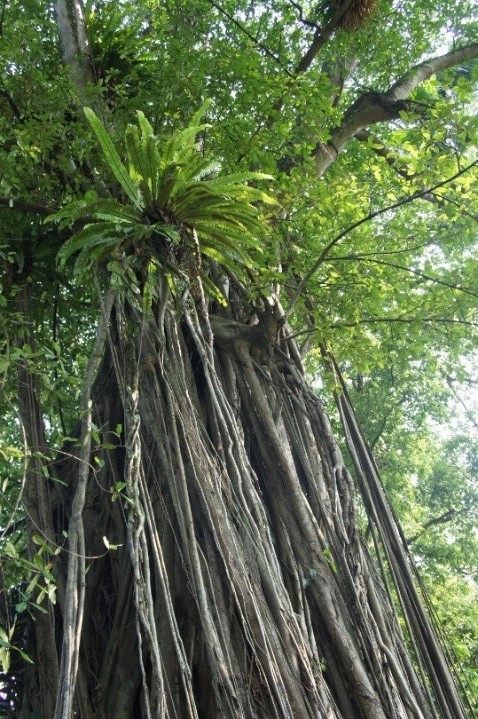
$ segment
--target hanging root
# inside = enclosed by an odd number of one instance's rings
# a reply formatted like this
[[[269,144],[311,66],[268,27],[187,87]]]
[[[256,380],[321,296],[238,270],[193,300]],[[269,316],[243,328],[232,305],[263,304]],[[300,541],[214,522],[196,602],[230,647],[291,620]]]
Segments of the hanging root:
[[[217,719],[343,719],[428,718],[427,703],[410,667],[403,660],[407,653],[389,598],[379,588],[372,562],[358,535],[353,486],[319,401],[304,380],[297,351],[281,335],[280,315],[274,311],[260,315],[256,326],[240,324],[234,316],[210,317],[204,296],[198,311],[186,295],[179,308],[163,297],[159,310],[145,317],[125,302],[116,306],[109,348],[97,386],[96,424],[104,430],[122,425],[122,436],[116,449],[105,453],[105,467],[88,484],[84,518],[86,554],[97,557],[88,572],[85,599],[85,641],[80,669],[84,678],[85,717]],[[105,554],[100,544],[105,534],[118,548]]]

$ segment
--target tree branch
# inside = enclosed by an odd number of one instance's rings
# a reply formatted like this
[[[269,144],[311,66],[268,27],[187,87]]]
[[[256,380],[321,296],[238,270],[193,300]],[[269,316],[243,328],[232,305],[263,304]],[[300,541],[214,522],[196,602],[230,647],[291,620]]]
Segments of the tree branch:
[[[436,74],[457,65],[478,57],[478,43],[472,43],[472,44],[452,50],[446,54],[429,59],[413,67],[393,84],[386,93],[390,100],[395,100],[406,99],[417,86],[427,79]]]
[[[13,113],[17,120],[21,120],[21,113],[20,109],[9,92],[4,88],[0,88],[0,95],[5,97]]]
[[[463,204],[451,198],[447,195],[440,194],[432,192],[430,197],[430,201],[435,201],[440,204],[447,202],[459,208],[461,214],[468,217],[478,223],[478,215],[469,211],[464,208]]]
[[[353,135],[357,141],[365,143],[370,150],[379,157],[383,157],[388,166],[401,177],[408,182],[417,179],[417,173],[407,169],[406,167],[401,167],[397,164],[397,160],[404,160],[394,155],[393,151],[388,147],[375,135],[367,130],[360,130]],[[442,205],[447,201],[459,209],[462,214],[478,223],[478,216],[466,209],[462,203],[458,202],[447,195],[442,195],[430,191],[429,195],[425,195],[423,199],[435,204]]]
[[[454,398],[459,402],[465,411],[465,415],[468,420],[472,423],[478,431],[478,422],[474,419],[474,415],[473,411],[469,409],[464,401],[460,395],[453,386],[452,380],[448,376],[447,380],[447,384],[453,394]]]
[[[0,207],[6,207],[10,209],[37,214],[45,217],[57,211],[57,208],[49,208],[40,204],[32,203],[26,201],[0,197]]]
[[[323,174],[327,169],[337,158],[348,141],[357,133],[371,125],[400,117],[401,112],[410,108],[409,96],[415,88],[425,80],[437,73],[478,57],[478,43],[474,43],[465,47],[453,50],[443,55],[428,60],[415,66],[398,80],[385,93],[373,92],[366,92],[354,102],[345,113],[341,124],[332,134],[331,139],[326,143],[320,143],[315,150],[316,165],[319,176]]]
[[[393,317],[369,317],[351,322],[338,322],[325,326],[329,329],[343,329],[354,328],[362,325],[375,324],[403,324],[408,325],[418,322],[416,317],[397,316]],[[478,327],[478,322],[456,319],[458,318],[436,317],[427,317],[418,319],[420,323],[431,325],[435,324],[448,325],[461,325],[469,327]],[[318,328],[315,326],[286,335],[285,339],[289,340],[309,335],[318,332]]]
[[[71,69],[72,79],[77,89],[82,93],[87,85],[96,82],[93,58],[86,31],[82,6],[79,0],[57,0],[55,7],[57,26],[61,44],[64,64]]]
[[[417,199],[421,198],[453,181],[474,167],[478,165],[478,159],[460,170],[452,176],[440,182],[435,185],[420,192],[416,192],[402,199],[397,202],[373,212],[369,213],[342,231],[331,240],[324,248],[310,269],[304,276],[298,286],[285,315],[286,319],[290,316],[294,309],[300,296],[306,287],[308,282],[325,260],[331,250],[338,242],[355,229],[376,217],[410,203]]]
[[[335,323],[328,325],[328,329],[340,329],[358,327],[356,326],[371,324],[412,324],[417,322],[417,317],[399,317],[370,317],[352,322],[345,322]],[[445,325],[449,324],[473,327],[478,327],[478,322],[438,316],[436,317],[430,317],[420,318],[419,321],[422,324],[440,324]]]
[[[406,540],[409,545],[415,541],[423,535],[430,527],[450,522],[457,516],[465,512],[465,508],[458,510],[453,508],[448,510],[441,515],[437,517],[431,519],[423,524],[422,530],[413,536]]]
[[[378,430],[376,432],[374,436],[370,441],[370,447],[373,451],[378,442],[382,436],[387,426],[388,421],[392,415],[394,411],[406,402],[408,398],[406,393],[403,393],[400,399],[393,403],[389,404],[379,424]]]
[[[4,21],[6,9],[6,0],[4,0],[3,5],[2,3],[2,8],[0,16],[0,37],[3,36]]]
[[[375,135],[367,130],[363,129],[357,132],[354,137],[361,142],[365,143],[370,150],[378,156],[384,158],[389,167],[401,177],[408,182],[410,182],[417,179],[417,173],[409,170],[405,167],[400,167],[397,161],[405,159],[403,158],[398,158],[389,147],[388,147]],[[433,192],[431,192],[422,198],[434,204],[442,205],[447,202],[459,208],[461,214],[468,217],[478,223],[478,215],[471,212],[466,209],[463,204],[453,199],[448,196]]]
[[[339,27],[353,0],[347,0],[347,2],[337,4],[333,13],[329,16],[330,18],[323,27],[315,25],[315,33],[311,44],[309,48],[302,58],[295,67],[294,74],[298,75],[306,71],[312,64],[321,49],[331,37],[336,29]]]
[[[319,24],[315,22],[304,17],[304,12],[302,6],[298,3],[293,0],[288,0],[289,4],[293,6],[297,12],[301,23],[309,27],[320,30]]]
[[[371,258],[364,257],[358,254],[359,255],[353,255],[329,258],[327,262],[344,261],[360,261],[367,262],[371,264],[376,264],[393,268],[415,275],[426,281],[443,286],[449,289],[456,290],[473,297],[478,298],[478,293],[468,288],[445,281],[409,267],[392,262]]]
[[[258,40],[243,24],[238,21],[228,12],[223,8],[214,0],[208,0],[209,4],[213,6],[217,10],[226,17],[244,34],[253,42],[255,46],[260,48],[267,55],[277,63],[285,73],[291,77],[295,77],[283,64],[278,56],[274,53],[265,45]]]
[[[393,154],[393,151],[382,142],[376,135],[365,129],[362,129],[355,133],[354,138],[363,143],[376,155],[383,158],[389,166],[400,176],[407,180],[411,180],[416,176],[416,172],[409,172],[406,168],[398,166],[397,161],[403,159]]]

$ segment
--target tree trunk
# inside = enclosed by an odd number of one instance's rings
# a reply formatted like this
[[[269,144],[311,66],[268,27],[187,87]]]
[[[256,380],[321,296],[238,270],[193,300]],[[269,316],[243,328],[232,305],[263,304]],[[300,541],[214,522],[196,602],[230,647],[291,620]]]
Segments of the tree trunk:
[[[377,719],[434,716],[434,712],[415,674],[394,612],[357,528],[353,482],[344,464],[319,399],[307,385],[295,345],[285,337],[274,308],[265,309],[255,326],[243,324],[241,304],[229,316],[209,315],[203,305],[199,317],[190,298],[178,307],[169,297],[148,316],[141,316],[127,301],[118,299],[110,332],[110,345],[94,388],[94,420],[110,444],[118,424],[123,428],[115,450],[95,449],[94,454],[105,465],[90,472],[84,514],[85,550],[89,566],[77,692],[78,717],[184,717],[240,717]],[[58,476],[66,482],[79,472],[72,456],[57,463]],[[54,514],[65,517],[64,530],[70,501],[64,494]],[[110,546],[121,545],[105,552],[104,536]]]
[[[47,479],[48,473],[47,469],[49,450],[46,443],[38,377],[26,358],[18,363],[17,378],[19,415],[25,446],[28,450],[25,469],[22,500],[25,511],[28,559],[32,562],[38,549],[33,538],[39,536],[53,546],[55,538],[51,512],[51,488]],[[41,717],[53,716],[57,692],[58,672],[58,664],[55,637],[55,620],[53,607],[49,602],[45,611],[35,610],[31,638],[37,660],[36,668],[26,667],[22,708],[22,716],[29,717],[34,709],[39,711]],[[35,339],[31,330],[32,306],[32,285],[24,282],[16,297],[17,312],[24,320],[23,331],[18,333],[16,340],[17,347],[21,350],[26,346],[35,349]],[[52,557],[45,557],[44,561],[52,561]]]

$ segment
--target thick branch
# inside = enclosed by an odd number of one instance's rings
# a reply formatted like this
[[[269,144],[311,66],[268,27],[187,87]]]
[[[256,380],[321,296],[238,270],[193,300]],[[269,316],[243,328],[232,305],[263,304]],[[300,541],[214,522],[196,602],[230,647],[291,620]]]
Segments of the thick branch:
[[[312,64],[321,49],[328,41],[336,30],[340,25],[347,11],[352,4],[351,0],[347,2],[341,3],[337,5],[333,13],[323,27],[317,26],[310,47],[296,66],[294,72],[296,74],[300,74],[306,71]]]
[[[398,100],[407,98],[416,87],[427,79],[438,73],[456,66],[478,57],[478,43],[472,43],[472,44],[459,48],[453,50],[441,56],[429,59],[415,66],[392,85],[387,94],[392,99]]]
[[[478,42],[465,47],[454,50],[444,55],[430,59],[414,67],[404,75],[384,93],[374,92],[367,92],[355,101],[345,113],[342,123],[333,133],[328,143],[318,145],[315,152],[316,165],[318,174],[322,175],[326,170],[336,159],[348,141],[361,130],[377,123],[397,119],[402,111],[409,109],[410,105],[409,98],[414,89],[425,80],[437,73],[478,57]]]
[[[11,95],[6,89],[2,88],[0,91],[0,96],[4,97],[7,101],[16,119],[19,120],[21,117],[21,111]]]
[[[411,180],[415,178],[416,173],[405,168],[407,167],[399,166],[397,162],[398,158],[389,147],[388,147],[375,135],[374,135],[365,129],[361,129],[355,134],[355,138],[366,145],[374,154],[385,159],[386,163],[400,176],[407,180]]]

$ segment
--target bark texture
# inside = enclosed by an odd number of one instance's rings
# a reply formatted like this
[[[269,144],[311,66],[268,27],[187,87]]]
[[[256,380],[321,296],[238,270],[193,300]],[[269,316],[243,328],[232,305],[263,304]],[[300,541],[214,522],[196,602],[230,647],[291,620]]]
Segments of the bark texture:
[[[90,83],[95,81],[94,63],[85,27],[83,12],[83,6],[81,0],[57,0],[55,8],[57,23],[62,49],[63,60],[66,66],[70,68],[74,83],[81,92]]]
[[[19,363],[17,377],[19,416],[21,422],[25,447],[28,448],[22,491],[23,506],[25,510],[28,559],[33,560],[38,548],[32,539],[40,534],[52,547],[55,542],[55,534],[51,511],[51,488],[45,479],[49,451],[46,440],[38,377],[31,371],[28,360]],[[56,699],[58,679],[58,662],[55,635],[55,619],[53,606],[48,603],[46,611],[35,611],[29,639],[33,653],[37,657],[38,663],[35,671],[27,671],[24,681],[21,714],[27,717],[35,710],[39,712],[41,717],[53,716]],[[26,283],[15,298],[19,314],[26,318],[30,318],[32,313],[32,286]],[[35,339],[26,322],[26,332],[19,333],[15,340],[20,351],[25,344],[35,348]]]
[[[179,304],[166,296],[147,318],[118,296],[110,327],[109,346],[93,391],[94,424],[102,428],[104,441],[111,442],[118,423],[124,428],[114,450],[93,449],[83,512],[84,547],[87,565],[84,615],[74,710],[80,719],[122,719],[156,717],[335,719],[429,718],[436,714],[411,664],[395,612],[358,532],[353,485],[318,397],[306,383],[296,348],[284,335],[275,307],[262,308],[253,325],[243,322],[244,303],[232,303],[230,314],[209,314],[203,302],[198,312],[189,296]],[[56,476],[68,486],[54,507],[58,543],[68,523],[73,493],[85,462],[70,455],[56,463]],[[57,572],[60,583],[66,584],[66,562],[59,556]],[[119,548],[105,552],[104,537]],[[95,470],[94,456],[104,460],[103,468]],[[439,716],[465,716],[452,710]]]

